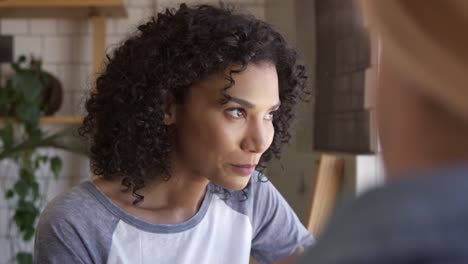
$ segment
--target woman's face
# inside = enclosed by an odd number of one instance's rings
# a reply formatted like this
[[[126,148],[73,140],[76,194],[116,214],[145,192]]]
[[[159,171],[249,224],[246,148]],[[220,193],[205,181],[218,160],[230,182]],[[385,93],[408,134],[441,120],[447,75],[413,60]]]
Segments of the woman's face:
[[[234,190],[243,189],[247,184],[251,175],[261,156],[271,145],[274,134],[274,129],[272,121],[274,113],[279,107],[280,102],[278,87],[278,79],[275,66],[268,63],[250,64],[243,72],[232,75],[235,85],[225,91],[232,99],[225,104],[221,104],[223,87],[228,83],[222,74],[215,74],[193,86],[188,95],[183,105],[171,105],[168,110],[171,122],[175,126],[174,170],[196,179],[207,179],[227,189]]]

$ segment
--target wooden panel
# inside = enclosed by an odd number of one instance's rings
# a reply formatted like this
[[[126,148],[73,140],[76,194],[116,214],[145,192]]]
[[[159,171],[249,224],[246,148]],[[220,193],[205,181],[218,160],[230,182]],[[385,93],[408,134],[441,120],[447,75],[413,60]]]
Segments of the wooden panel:
[[[40,123],[47,124],[81,124],[82,122],[82,118],[78,116],[54,116],[52,117],[44,117],[40,119]]]
[[[103,63],[103,59],[105,55],[105,16],[94,16],[90,19],[92,19],[93,33],[92,31],[93,37],[93,57],[92,61],[93,79],[97,78],[101,71]]]
[[[315,176],[314,183],[311,191],[310,202],[310,206],[306,225],[308,229],[314,236],[318,237],[325,226],[333,209],[334,208],[339,195],[343,179],[344,159],[334,155],[323,154],[320,158],[317,173]]]
[[[47,17],[66,18],[83,18],[95,15],[102,15],[110,17],[125,17],[127,14],[122,0],[42,0],[0,0],[0,17],[15,18],[43,18]]]
[[[78,116],[51,116],[49,117],[44,117],[40,118],[40,123],[43,124],[81,124],[82,122],[82,118]],[[9,122],[15,122],[15,118],[0,118],[0,123],[4,123],[6,119]]]
[[[99,7],[110,6],[118,6],[123,4],[122,0],[0,0],[0,6],[21,7],[19,6],[28,7],[41,7],[47,6],[45,7],[68,6],[74,7],[85,6],[95,6]]]

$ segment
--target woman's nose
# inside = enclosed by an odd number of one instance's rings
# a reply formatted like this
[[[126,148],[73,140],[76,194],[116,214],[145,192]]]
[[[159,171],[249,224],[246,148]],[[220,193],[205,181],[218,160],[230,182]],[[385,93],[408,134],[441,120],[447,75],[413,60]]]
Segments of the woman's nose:
[[[272,129],[267,127],[269,125],[271,126],[271,124],[263,124],[264,122],[260,121],[256,121],[250,123],[248,128],[246,134],[242,142],[241,147],[244,151],[252,153],[257,153],[262,154],[269,146],[272,136],[271,134],[273,133]]]

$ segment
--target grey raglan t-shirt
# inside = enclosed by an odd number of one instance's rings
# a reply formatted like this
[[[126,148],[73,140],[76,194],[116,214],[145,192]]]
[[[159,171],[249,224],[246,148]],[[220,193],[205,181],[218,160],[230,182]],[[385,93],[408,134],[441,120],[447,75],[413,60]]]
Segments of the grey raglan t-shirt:
[[[259,175],[255,172],[249,185],[244,191],[231,192],[227,198],[214,184],[209,184],[200,209],[191,219],[179,224],[169,225],[149,223],[127,213],[115,205],[91,182],[87,181],[54,199],[43,212],[40,219],[35,240],[34,263],[169,263],[173,264],[196,263],[214,263],[233,264],[248,263],[250,254],[261,263],[268,263],[290,256],[298,246],[307,247],[313,243],[313,238],[300,222],[288,204],[270,182],[259,181]]]

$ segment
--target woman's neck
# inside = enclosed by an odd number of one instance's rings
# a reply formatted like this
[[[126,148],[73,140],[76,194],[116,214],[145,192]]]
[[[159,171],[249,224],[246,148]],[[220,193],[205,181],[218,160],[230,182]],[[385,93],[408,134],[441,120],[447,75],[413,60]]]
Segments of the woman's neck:
[[[119,178],[109,181],[102,179],[94,179],[94,182],[102,192],[118,206],[129,213],[146,221],[159,224],[176,224],[187,220],[194,216],[198,211],[205,195],[208,182],[206,178],[198,178],[192,177],[180,170],[172,172],[169,180],[164,180],[160,178],[146,184],[146,186],[136,191],[137,194],[142,195],[145,199],[133,206],[135,198],[130,191],[124,192],[125,187],[121,183],[123,178]]]

